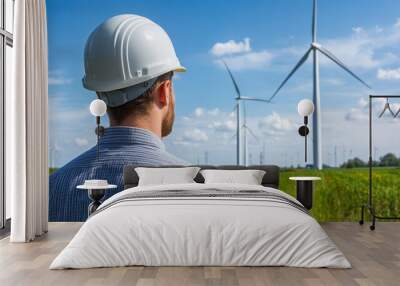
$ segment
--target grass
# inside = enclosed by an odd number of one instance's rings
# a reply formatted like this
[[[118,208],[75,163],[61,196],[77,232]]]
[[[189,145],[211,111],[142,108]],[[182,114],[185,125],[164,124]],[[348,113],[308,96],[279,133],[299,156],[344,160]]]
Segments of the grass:
[[[292,176],[318,176],[323,179],[315,183],[314,201],[311,213],[318,221],[358,221],[360,218],[360,206],[368,200],[368,168],[361,168],[359,169],[325,169],[320,171],[309,169],[300,169],[282,170],[280,177],[280,189],[294,196],[295,196],[295,182],[288,179]],[[378,215],[387,216],[400,216],[400,168],[375,168],[373,172],[373,200]]]
[[[314,201],[311,213],[318,221],[358,221],[360,218],[360,206],[368,201],[368,168],[348,169],[334,169],[325,169],[320,171],[311,169],[293,169],[281,170],[280,177],[280,189],[295,197],[296,195],[296,189],[295,182],[288,179],[292,176],[318,176],[323,179],[315,183]],[[378,215],[387,216],[400,216],[400,168],[381,168],[374,168],[373,175],[373,200]],[[57,170],[53,168],[49,170],[50,174]]]

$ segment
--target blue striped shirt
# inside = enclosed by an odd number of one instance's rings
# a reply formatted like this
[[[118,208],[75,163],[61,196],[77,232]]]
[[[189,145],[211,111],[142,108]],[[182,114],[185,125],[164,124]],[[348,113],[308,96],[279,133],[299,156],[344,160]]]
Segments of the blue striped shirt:
[[[84,221],[87,217],[87,208],[90,202],[86,191],[76,189],[76,186],[83,184],[85,180],[92,179],[103,179],[108,180],[109,184],[114,184],[118,185],[118,189],[108,190],[105,197],[107,198],[114,194],[123,190],[123,169],[124,165],[137,165],[146,166],[169,165],[182,165],[186,163],[167,152],[161,139],[151,132],[145,129],[130,127],[110,127],[105,130],[105,134],[99,139],[99,158],[97,161],[97,145],[71,161],[50,176],[49,181],[49,221]]]

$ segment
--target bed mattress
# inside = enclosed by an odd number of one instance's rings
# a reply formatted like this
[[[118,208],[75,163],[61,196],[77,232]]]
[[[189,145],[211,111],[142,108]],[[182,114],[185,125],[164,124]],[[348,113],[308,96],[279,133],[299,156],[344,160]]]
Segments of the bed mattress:
[[[105,201],[99,208],[84,224],[72,240],[51,264],[50,269],[110,267],[138,265],[151,266],[277,266],[351,268],[350,264],[343,254],[316,221],[299,202],[292,197],[276,189],[261,186],[232,184],[200,184],[194,183],[169,185],[135,187],[119,193]]]

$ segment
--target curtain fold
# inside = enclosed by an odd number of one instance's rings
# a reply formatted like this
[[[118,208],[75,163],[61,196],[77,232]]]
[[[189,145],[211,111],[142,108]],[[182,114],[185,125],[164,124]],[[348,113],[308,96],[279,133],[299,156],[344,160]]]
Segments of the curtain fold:
[[[48,123],[47,115],[48,111],[48,73],[47,28],[45,0],[20,0],[15,2],[14,64],[13,82],[14,92],[10,98],[6,98],[6,170],[6,185],[11,191],[11,231],[10,242],[28,242],[47,231],[48,223]]]

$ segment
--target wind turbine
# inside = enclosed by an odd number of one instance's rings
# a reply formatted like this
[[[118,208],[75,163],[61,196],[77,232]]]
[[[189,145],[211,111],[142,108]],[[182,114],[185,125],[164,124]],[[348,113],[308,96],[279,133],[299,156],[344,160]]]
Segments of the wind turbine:
[[[222,61],[231,79],[235,89],[237,96],[235,99],[236,103],[235,107],[237,115],[236,118],[237,122],[236,127],[236,141],[237,165],[244,164],[246,167],[247,163],[247,130],[258,140],[258,139],[252,131],[247,125],[246,116],[246,108],[245,101],[255,101],[267,103],[270,103],[270,100],[256,98],[250,97],[242,96],[240,90],[236,81],[231,71],[226,62],[223,59]],[[243,104],[242,109],[243,107],[243,123],[241,126],[241,104]],[[243,140],[243,150],[241,150],[241,143]],[[243,137],[241,140],[241,135],[243,132]],[[241,154],[243,155],[241,161]]]
[[[321,118],[320,95],[319,70],[318,51],[335,63],[368,88],[372,88],[354,73],[332,53],[320,45],[317,41],[317,5],[316,0],[313,0],[312,30],[312,41],[310,47],[299,61],[279,86],[270,98],[271,101],[291,77],[298,69],[301,66],[305,63],[311,52],[313,55],[313,101],[315,108],[313,115],[313,149],[314,167],[322,170],[322,157]]]

